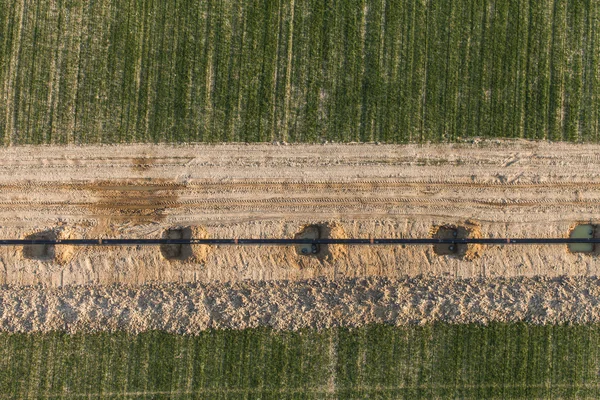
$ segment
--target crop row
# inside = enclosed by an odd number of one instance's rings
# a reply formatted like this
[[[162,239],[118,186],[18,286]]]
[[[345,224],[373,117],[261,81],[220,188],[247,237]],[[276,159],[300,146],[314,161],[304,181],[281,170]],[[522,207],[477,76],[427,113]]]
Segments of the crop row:
[[[38,397],[167,398],[204,398],[234,399],[255,397],[275,399],[378,398],[390,399],[473,398],[596,398],[600,395],[600,381],[598,373],[600,329],[597,325],[566,325],[540,326],[520,324],[462,325],[437,324],[411,327],[373,326],[355,329],[308,330],[297,332],[274,331],[262,329],[209,331],[190,336],[153,332],[136,335],[121,333],[81,334],[0,334],[0,390],[6,398]]]
[[[461,137],[509,137],[577,141],[600,140],[600,3],[593,0],[439,0],[260,0],[195,1],[109,0],[88,1],[0,0],[0,138],[5,144],[50,143],[236,141],[372,141],[395,142],[451,141]]]

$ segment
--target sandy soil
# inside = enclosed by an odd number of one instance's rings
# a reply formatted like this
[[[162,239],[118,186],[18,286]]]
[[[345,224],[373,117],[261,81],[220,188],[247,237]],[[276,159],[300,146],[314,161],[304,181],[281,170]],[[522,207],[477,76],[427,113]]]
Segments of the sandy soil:
[[[0,149],[0,238],[23,238],[42,231],[60,238],[163,237],[169,228],[182,227],[209,237],[294,237],[308,224],[322,224],[334,237],[424,237],[434,235],[440,225],[453,225],[480,237],[564,237],[575,223],[600,223],[600,146],[518,141],[477,141],[470,143],[435,145],[241,145],[132,145],[81,147],[13,147]],[[159,247],[75,248],[60,247],[50,251],[12,247],[0,248],[0,284],[59,286],[71,284],[142,284],[152,282],[230,282],[241,281],[329,279],[380,276],[392,279],[429,274],[442,277],[587,276],[600,275],[597,255],[568,253],[566,246],[492,246],[462,251],[457,255],[438,255],[431,246],[401,248],[397,246],[335,248],[325,257],[303,256],[294,247],[193,247],[190,256],[167,261]]]
[[[522,322],[537,324],[562,323],[600,323],[600,279],[585,277],[550,278],[546,277],[481,278],[463,279],[427,277],[407,277],[400,279],[369,277],[331,281],[324,278],[305,281],[255,281],[220,283],[156,284],[139,286],[121,285],[99,286],[71,286],[59,288],[29,287],[4,287],[0,292],[0,330],[11,332],[40,332],[51,331],[82,332],[124,330],[132,332],[159,330],[176,333],[194,334],[206,329],[239,329],[265,326],[277,329],[292,330],[305,328],[354,327],[372,323],[396,325],[424,324],[434,322],[463,323]]]

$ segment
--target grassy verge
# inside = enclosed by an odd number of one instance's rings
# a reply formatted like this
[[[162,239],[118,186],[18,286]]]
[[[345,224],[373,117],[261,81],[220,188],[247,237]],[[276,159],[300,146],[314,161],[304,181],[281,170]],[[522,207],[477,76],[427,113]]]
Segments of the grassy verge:
[[[0,334],[0,392],[3,397],[176,398],[274,398],[314,399],[331,398],[550,398],[598,398],[600,394],[599,358],[600,354],[600,326],[530,326],[522,324],[496,324],[487,327],[472,325],[439,325],[400,328],[383,326],[373,326],[354,330],[334,329],[325,331],[279,332],[269,330],[223,331],[202,332],[198,337],[180,336],[154,332],[132,336],[124,333],[83,335],[47,334],[42,335]]]
[[[398,142],[451,141],[463,136],[508,137],[577,141],[599,141],[600,133],[600,2],[592,0],[343,0],[229,0],[225,1],[165,0],[60,0],[0,0],[0,143],[87,143],[223,141],[373,141]]]

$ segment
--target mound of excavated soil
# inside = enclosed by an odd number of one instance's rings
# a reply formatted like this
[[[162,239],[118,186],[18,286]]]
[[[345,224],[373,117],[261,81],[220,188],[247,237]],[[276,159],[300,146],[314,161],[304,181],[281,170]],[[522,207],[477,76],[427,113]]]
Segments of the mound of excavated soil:
[[[243,329],[263,326],[289,330],[305,328],[354,327],[372,323],[399,325],[432,323],[438,321],[452,323],[526,322],[535,324],[600,322],[600,279],[587,277],[466,279],[461,280],[429,277],[408,278],[393,280],[383,278],[328,280],[321,279],[291,282],[252,281],[231,283],[88,286],[77,286],[58,288],[26,287],[3,287],[0,291],[0,330],[10,332],[41,332],[55,330],[71,332],[123,330],[137,332],[157,329],[177,333],[194,334],[207,329]]]

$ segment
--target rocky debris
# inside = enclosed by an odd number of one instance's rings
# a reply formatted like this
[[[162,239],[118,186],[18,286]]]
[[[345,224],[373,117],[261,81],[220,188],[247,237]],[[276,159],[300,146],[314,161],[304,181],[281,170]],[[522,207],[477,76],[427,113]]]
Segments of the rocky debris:
[[[296,330],[306,328],[355,327],[375,323],[394,325],[415,325],[437,322],[458,323],[523,322],[535,324],[582,323],[600,322],[600,278],[592,277],[451,279],[431,276],[422,276],[399,279],[376,278],[331,280],[319,279],[300,281],[252,281],[200,284],[153,284],[138,286],[119,285],[103,286],[68,286],[60,288],[3,286],[0,290],[0,330],[7,332],[44,332],[48,331],[89,332],[125,330],[134,333],[151,330],[160,330],[175,333],[194,334],[207,329],[240,329],[266,326],[281,330]]]

